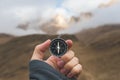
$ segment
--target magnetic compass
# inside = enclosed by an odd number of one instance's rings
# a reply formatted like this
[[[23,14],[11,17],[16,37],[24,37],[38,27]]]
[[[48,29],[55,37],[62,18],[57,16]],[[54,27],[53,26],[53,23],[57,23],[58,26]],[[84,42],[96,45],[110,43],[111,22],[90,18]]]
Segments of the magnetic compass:
[[[59,57],[64,55],[67,51],[68,47],[67,43],[65,42],[66,41],[60,38],[55,38],[57,39],[53,39],[50,45],[50,49],[49,47],[51,53],[54,55]]]

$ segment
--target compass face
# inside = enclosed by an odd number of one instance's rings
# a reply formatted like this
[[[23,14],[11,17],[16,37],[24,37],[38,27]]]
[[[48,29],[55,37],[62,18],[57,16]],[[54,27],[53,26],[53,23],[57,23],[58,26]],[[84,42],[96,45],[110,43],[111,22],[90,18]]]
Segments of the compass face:
[[[59,57],[63,55],[67,52],[68,47],[66,42],[62,39],[60,38],[59,38],[52,40],[52,41],[50,45],[50,52],[54,55]]]

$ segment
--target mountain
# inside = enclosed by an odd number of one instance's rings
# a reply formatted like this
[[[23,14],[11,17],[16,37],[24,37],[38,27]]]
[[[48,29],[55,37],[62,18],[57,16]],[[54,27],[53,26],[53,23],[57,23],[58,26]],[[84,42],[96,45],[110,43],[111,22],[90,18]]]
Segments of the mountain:
[[[119,70],[120,64],[120,57],[119,59],[120,53],[120,26],[119,28],[120,25],[105,25],[96,28],[92,28],[87,30],[85,30],[74,35],[63,35],[62,38],[67,39],[72,39],[74,43],[72,49],[74,52],[75,50],[76,56],[80,59],[80,63],[83,65],[83,71],[81,75],[78,80],[119,80],[120,78],[120,68]],[[0,80],[27,80],[29,72],[28,71],[28,64],[33,51],[35,46],[43,42],[48,39],[52,39],[57,37],[57,35],[43,35],[37,34],[24,36],[18,37],[13,37],[10,39],[3,37],[6,36],[10,36],[1,34],[0,39],[4,38],[7,41],[1,44],[0,47]],[[45,59],[50,55],[48,51],[47,50]]]
[[[15,36],[4,34],[0,34],[0,45],[5,43],[13,38]]]
[[[90,28],[92,29],[85,30],[81,32],[76,34],[76,36],[79,40],[80,41],[81,41],[84,46],[88,46],[93,47],[97,49],[102,49],[100,48],[105,49],[117,46],[120,47],[119,44],[120,46],[120,37],[119,39],[120,33],[120,25],[116,24],[117,25],[106,25],[95,28]]]
[[[85,71],[85,75],[89,76],[87,77],[86,77],[82,80],[116,80],[120,79],[120,71],[119,69],[120,65],[119,61],[120,61],[119,55],[120,57],[120,25],[116,24],[118,25],[106,25],[95,28],[88,29],[76,34],[76,36],[78,39],[80,46],[81,49],[78,51],[80,51],[78,57],[79,55],[82,64]]]
[[[37,35],[33,35],[18,37],[16,37],[9,41],[1,45],[0,46],[0,61],[1,59],[0,64],[1,68],[0,69],[0,80],[27,80],[28,78],[28,64],[33,51],[35,46],[36,45],[41,43],[48,39],[52,39],[58,37],[55,35],[56,36],[40,35],[35,34]],[[72,39],[74,41],[76,40],[73,35],[69,36],[63,36],[64,39]],[[45,55],[47,56],[50,54]]]

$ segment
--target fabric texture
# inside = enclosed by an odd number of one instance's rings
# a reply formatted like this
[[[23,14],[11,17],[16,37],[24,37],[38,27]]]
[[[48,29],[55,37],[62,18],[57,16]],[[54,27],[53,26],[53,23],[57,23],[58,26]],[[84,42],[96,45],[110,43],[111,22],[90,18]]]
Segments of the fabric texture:
[[[52,67],[48,64],[42,61],[36,60],[32,60],[31,62],[30,60],[29,67],[29,72],[30,70],[29,79],[32,80],[75,80],[77,79],[73,78],[70,79],[63,75]]]

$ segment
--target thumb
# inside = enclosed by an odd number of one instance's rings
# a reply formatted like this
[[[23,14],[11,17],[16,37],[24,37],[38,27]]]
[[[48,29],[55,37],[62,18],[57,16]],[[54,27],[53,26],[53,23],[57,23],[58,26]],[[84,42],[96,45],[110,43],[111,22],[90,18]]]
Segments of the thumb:
[[[51,40],[49,40],[45,41],[45,42],[41,44],[36,46],[32,57],[31,60],[43,60],[44,56],[44,52],[46,51],[49,46],[51,42]]]

